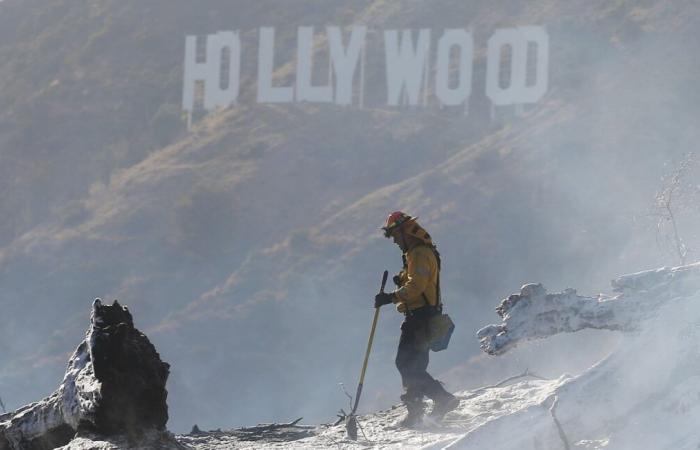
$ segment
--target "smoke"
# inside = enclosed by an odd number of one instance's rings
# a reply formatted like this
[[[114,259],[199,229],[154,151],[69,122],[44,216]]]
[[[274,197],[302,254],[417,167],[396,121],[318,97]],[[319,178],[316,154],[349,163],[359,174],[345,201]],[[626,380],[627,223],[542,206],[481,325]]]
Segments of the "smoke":
[[[343,11],[348,24],[368,14],[381,26],[455,26],[456,17],[486,36],[496,27],[526,24],[546,25],[550,38],[550,91],[542,101],[521,111],[505,107],[493,109],[477,91],[467,114],[447,110],[357,109],[309,105],[239,106],[205,118],[193,133],[179,136],[159,97],[146,97],[154,81],[135,78],[140,88],[123,101],[147,105],[153,116],[142,121],[158,125],[133,142],[126,139],[138,127],[130,122],[112,124],[114,129],[91,127],[90,142],[70,128],[50,139],[86,144],[95,159],[71,156],[70,163],[91,173],[100,167],[99,183],[69,190],[68,201],[46,206],[45,187],[12,198],[23,208],[41,210],[25,229],[5,222],[9,237],[1,250],[3,327],[0,331],[0,387],[11,410],[51,392],[60,382],[67,353],[81,340],[93,297],[116,297],[131,308],[138,327],[147,333],[172,369],[169,383],[170,429],[186,433],[195,422],[204,429],[304,418],[306,422],[331,421],[347,401],[338,383],[353,392],[358,379],[381,272],[400,270],[400,252],[377,230],[386,214],[399,208],[417,216],[436,241],[443,256],[442,288],[447,310],[457,324],[450,350],[432,356],[430,371],[454,390],[488,384],[528,368],[545,377],[581,372],[619,345],[616,333],[581,333],[527,346],[499,359],[480,356],[475,330],[496,320],[494,309],[498,302],[526,282],[542,282],[551,292],[574,286],[587,294],[608,290],[609,277],[675,262],[657,247],[655,231],[640,222],[652,206],[662,178],[697,142],[698,92],[695,86],[700,67],[695,51],[697,11],[681,2],[659,2],[647,7],[622,2],[616,7],[594,4],[547,7],[548,2],[508,2],[500,7],[450,4],[416,6],[411,2],[378,2],[349,7],[307,5],[294,10],[276,1],[257,6],[211,2],[212,13],[198,12],[193,26],[187,24],[192,5],[164,5],[168,27],[152,31],[138,59],[160,61],[151,71],[179,72],[184,34],[269,24],[280,10],[286,24],[321,24]],[[402,386],[393,362],[402,315],[383,308],[359,410],[381,409],[397,402]],[[74,185],[68,162],[42,168],[50,187]],[[90,44],[110,55],[105,64],[117,65],[125,57],[97,37]],[[476,54],[474,84],[484,82],[484,54]],[[293,26],[280,35],[282,57],[289,56]],[[42,153],[16,153],[22,164],[42,164]],[[698,229],[698,218],[683,214],[683,230]],[[36,123],[32,140],[50,134]],[[48,97],[45,104],[56,106],[63,97]],[[132,26],[124,19],[116,21],[128,31]],[[15,140],[20,149],[31,141]],[[101,140],[111,142],[102,153]],[[383,78],[378,71],[367,80]]]

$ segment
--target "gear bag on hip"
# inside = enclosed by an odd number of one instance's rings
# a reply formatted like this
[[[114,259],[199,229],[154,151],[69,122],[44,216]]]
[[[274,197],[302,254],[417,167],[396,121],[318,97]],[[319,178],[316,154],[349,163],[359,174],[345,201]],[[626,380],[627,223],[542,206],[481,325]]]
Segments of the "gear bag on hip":
[[[455,326],[449,315],[440,312],[431,317],[428,322],[428,338],[430,351],[438,352],[444,350],[448,347]]]

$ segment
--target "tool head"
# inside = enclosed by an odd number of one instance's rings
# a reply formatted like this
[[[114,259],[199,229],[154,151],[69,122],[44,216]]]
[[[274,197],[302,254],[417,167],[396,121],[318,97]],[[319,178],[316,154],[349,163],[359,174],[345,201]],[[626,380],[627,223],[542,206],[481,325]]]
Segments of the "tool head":
[[[347,435],[351,440],[356,441],[358,436],[357,431],[358,427],[357,426],[356,416],[353,414],[351,414],[346,417],[346,429]]]
[[[388,277],[388,272],[386,269],[383,274],[381,286],[380,291],[382,294],[384,291],[385,287]]]

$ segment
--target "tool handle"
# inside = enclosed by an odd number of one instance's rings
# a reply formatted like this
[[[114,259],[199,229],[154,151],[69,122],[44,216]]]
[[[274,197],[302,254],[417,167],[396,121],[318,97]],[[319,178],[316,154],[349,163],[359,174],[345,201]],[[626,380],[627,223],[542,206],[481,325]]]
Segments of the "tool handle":
[[[364,380],[368,363],[368,361],[372,346],[380,309],[378,306],[375,311],[371,329],[366,351],[362,369],[360,379],[356,393],[355,400],[351,415],[355,413],[359,403],[360,396],[362,392]],[[383,292],[388,278],[388,272],[386,269],[383,274],[380,292]]]
[[[367,367],[370,353],[373,342],[376,326],[380,308],[376,308],[375,310],[373,322],[367,347],[364,360],[362,369],[360,379],[356,393],[354,405],[351,414],[354,414],[358,406],[360,397],[362,390]]]

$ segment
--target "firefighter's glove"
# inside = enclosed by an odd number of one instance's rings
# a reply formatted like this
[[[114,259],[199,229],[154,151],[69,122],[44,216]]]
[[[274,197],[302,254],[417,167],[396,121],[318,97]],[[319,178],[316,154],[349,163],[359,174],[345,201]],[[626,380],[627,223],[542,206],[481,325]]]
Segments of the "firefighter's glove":
[[[377,294],[375,297],[375,308],[379,308],[383,305],[388,304],[393,302],[394,296],[392,293],[382,293],[384,292]]]
[[[401,278],[400,274],[395,274],[397,275],[394,275],[392,280],[397,287],[401,287]]]

